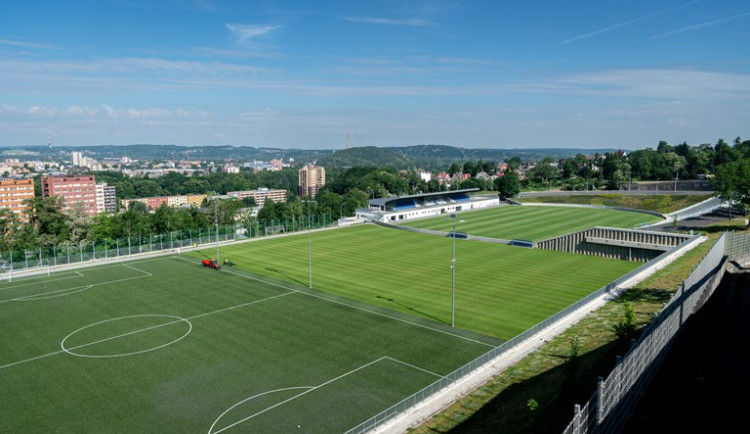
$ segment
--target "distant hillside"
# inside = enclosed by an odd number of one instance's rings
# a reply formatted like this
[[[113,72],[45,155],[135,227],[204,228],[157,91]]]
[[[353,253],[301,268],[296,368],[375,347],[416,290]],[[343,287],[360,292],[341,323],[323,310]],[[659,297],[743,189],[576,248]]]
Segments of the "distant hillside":
[[[337,151],[330,155],[318,161],[318,165],[342,168],[353,167],[371,166],[382,167],[389,166],[401,169],[411,167],[415,164],[412,159],[399,154],[387,148],[382,148],[371,146],[365,147],[357,147],[349,149]]]
[[[441,145],[416,145],[414,146],[385,148],[413,160],[439,160],[454,161],[477,160],[481,159],[486,160],[500,161],[517,156],[524,160],[533,160],[547,157],[558,158],[574,156],[579,153],[584,155],[617,151],[617,149],[592,149],[570,148],[531,148],[523,149],[519,148],[503,149],[473,149]]]
[[[445,170],[454,162],[476,161],[480,160],[500,162],[507,158],[520,157],[523,161],[536,160],[546,157],[558,158],[573,156],[580,153],[585,154],[612,152],[617,149],[534,148],[530,149],[473,149],[442,145],[420,145],[401,147],[383,147],[367,146],[335,151],[330,149],[314,150],[218,145],[196,146],[134,144],[129,145],[73,146],[9,146],[0,148],[0,154],[9,157],[37,157],[69,161],[73,151],[83,151],[85,156],[98,159],[128,157],[140,160],[170,160],[180,159],[203,160],[221,160],[230,159],[242,161],[281,159],[287,161],[291,158],[298,164],[316,161],[321,165],[336,167],[372,166],[391,166],[398,169],[419,168],[430,170]]]

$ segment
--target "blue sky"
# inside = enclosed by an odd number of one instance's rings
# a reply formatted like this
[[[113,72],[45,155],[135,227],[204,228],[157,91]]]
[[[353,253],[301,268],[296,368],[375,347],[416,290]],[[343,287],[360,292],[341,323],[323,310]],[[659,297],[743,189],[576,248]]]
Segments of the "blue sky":
[[[655,147],[659,140],[697,144],[750,135],[750,5],[747,0],[463,1],[459,0],[389,1],[278,1],[168,0],[26,1],[2,0],[0,19],[0,145],[62,144],[73,145],[152,143],[187,145],[223,144],[290,148],[345,148],[348,132],[353,146],[401,146],[419,144],[442,144],[472,148],[547,147],[617,147],[629,149]]]

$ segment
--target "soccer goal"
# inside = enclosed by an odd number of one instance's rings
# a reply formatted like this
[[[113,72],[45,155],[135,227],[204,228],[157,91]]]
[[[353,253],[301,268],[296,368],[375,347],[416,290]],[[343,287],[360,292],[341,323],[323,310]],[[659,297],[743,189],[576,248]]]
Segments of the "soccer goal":
[[[285,229],[283,225],[270,225],[265,227],[265,236],[278,234],[282,233],[285,233]]]

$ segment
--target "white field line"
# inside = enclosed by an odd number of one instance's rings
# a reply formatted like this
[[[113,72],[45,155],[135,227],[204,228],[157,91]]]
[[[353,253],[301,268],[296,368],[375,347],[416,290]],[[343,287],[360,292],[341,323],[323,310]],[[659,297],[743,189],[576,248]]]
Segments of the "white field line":
[[[298,386],[296,387],[291,387],[272,390],[257,394],[240,401],[227,409],[216,419],[209,429],[209,433],[213,433],[213,429],[217,422],[228,413],[238,406],[243,404],[246,402],[261,396],[283,391],[301,389],[313,389],[315,386]],[[226,427],[221,429],[223,430],[231,427]],[[241,423],[241,421],[237,423]]]
[[[31,301],[36,299],[39,295],[43,295],[48,294],[65,291],[71,291],[67,294],[62,294],[58,296],[62,296],[81,291],[72,291],[82,287],[75,287],[73,288],[59,290],[41,294],[18,297],[11,299],[4,300],[0,300],[0,303],[4,303],[12,301]],[[146,274],[139,276],[130,277],[111,281],[99,282],[89,285],[86,289],[96,286],[103,285],[142,278],[152,276],[154,275],[139,269],[132,267],[128,267],[135,270]],[[54,298],[52,297],[42,297],[41,299],[50,298]]]
[[[71,276],[45,280],[41,281],[36,281],[10,286],[0,288],[0,291],[31,285],[38,285],[42,283],[52,282],[56,281],[63,280],[80,277],[84,277],[82,274],[75,270],[72,271],[78,275],[74,276]]]
[[[87,343],[68,348],[63,345],[66,339],[74,334],[78,331],[83,329],[77,330],[67,336],[60,344],[62,351],[67,352],[87,347],[101,343],[106,342],[128,336],[159,328],[178,323],[185,322],[187,319],[179,319],[133,331]],[[92,325],[99,324],[96,323]]]
[[[134,270],[139,272],[143,273],[148,276],[153,276],[153,274],[135,267],[126,263],[121,265],[123,265],[123,266]]]
[[[313,387],[296,387],[299,388],[307,388],[307,390],[287,399],[255,413],[232,424],[215,431],[213,429],[218,421],[232,409],[245,402],[255,397],[263,394],[257,395],[246,399],[234,405],[221,414],[214,422],[209,429],[208,434],[218,434],[224,431],[232,428],[264,413],[287,403],[347,376],[375,364],[384,360],[389,360],[418,370],[435,376],[442,377],[441,375],[432,372],[401,361],[387,356],[384,356],[365,364],[325,382]],[[271,393],[275,391],[295,389],[296,388],[289,388],[285,389],[279,389],[264,393],[264,394]]]
[[[52,298],[64,296],[74,293],[81,292],[89,289],[94,286],[93,284],[91,285],[64,289],[31,295],[5,300],[0,301],[2,303],[13,301],[32,301]],[[57,295],[46,296],[50,294],[55,294]]]
[[[279,287],[293,292],[305,295],[352,308],[391,319],[451,336],[472,342],[492,348],[497,346],[452,333],[414,322],[379,312],[356,306],[340,301],[328,299],[328,298],[287,287],[277,283],[268,281],[251,276],[223,269],[222,271],[267,284]],[[186,262],[193,262],[178,256],[177,258]]]
[[[394,358],[386,356],[385,358],[392,361],[403,365],[423,372],[437,377],[441,378],[444,376],[425,369]]]
[[[79,345],[75,347],[67,348],[69,350],[74,350],[126,336],[177,323],[184,321],[181,319],[150,327],[108,338],[103,339],[95,342]],[[242,307],[293,294],[293,291],[279,295],[273,296],[234,306],[229,307],[206,313],[200,314],[183,319],[190,320]],[[62,350],[11,363],[4,365],[0,365],[0,369],[1,369],[47,357],[65,352],[66,351]],[[138,276],[142,278],[146,276]]]
[[[199,314],[186,319],[191,320],[203,317],[236,309],[244,307],[266,301],[290,295],[294,294],[294,292],[288,292],[277,295],[268,297],[262,299],[244,303],[237,305],[225,308],[210,312]]]

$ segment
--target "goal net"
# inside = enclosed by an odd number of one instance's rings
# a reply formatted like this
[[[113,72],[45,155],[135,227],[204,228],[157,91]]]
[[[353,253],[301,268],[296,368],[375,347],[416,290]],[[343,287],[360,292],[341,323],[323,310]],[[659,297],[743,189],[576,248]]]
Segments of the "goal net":
[[[265,235],[273,235],[281,233],[285,233],[285,230],[283,225],[270,225],[265,227]]]

